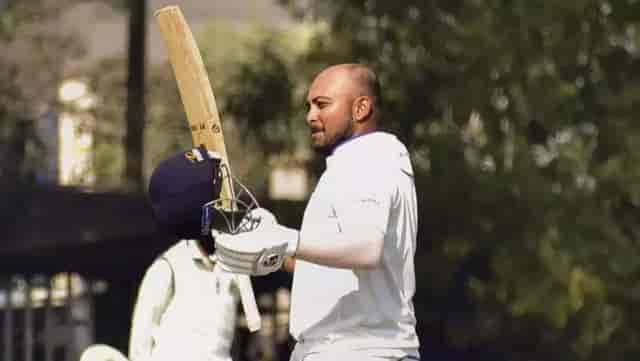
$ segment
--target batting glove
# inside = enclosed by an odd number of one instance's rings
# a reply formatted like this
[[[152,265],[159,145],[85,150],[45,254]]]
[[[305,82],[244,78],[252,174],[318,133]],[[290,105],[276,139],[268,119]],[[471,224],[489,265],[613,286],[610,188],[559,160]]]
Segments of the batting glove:
[[[224,270],[235,273],[262,276],[276,271],[281,268],[285,256],[293,256],[298,246],[299,231],[278,224],[275,217],[266,209],[260,208],[251,212],[248,216],[259,221],[258,226],[253,230],[235,235],[227,234],[218,234],[215,240],[216,252],[216,259]]]
[[[216,152],[209,150],[208,150],[203,146],[199,146],[201,147],[194,148],[190,151],[188,152],[187,157],[193,157],[190,159],[192,159],[197,162],[201,162],[207,159],[215,159],[220,160],[221,158],[220,154]]]

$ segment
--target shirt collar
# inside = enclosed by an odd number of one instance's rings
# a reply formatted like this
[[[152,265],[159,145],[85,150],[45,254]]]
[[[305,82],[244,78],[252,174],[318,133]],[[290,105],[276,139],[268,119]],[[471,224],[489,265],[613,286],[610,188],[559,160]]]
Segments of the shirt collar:
[[[350,138],[336,146],[331,155],[326,158],[326,162],[327,168],[342,159],[360,155],[364,152],[369,152],[372,146],[375,146],[382,141],[388,140],[390,138],[396,138],[393,135],[382,131],[374,131]]]

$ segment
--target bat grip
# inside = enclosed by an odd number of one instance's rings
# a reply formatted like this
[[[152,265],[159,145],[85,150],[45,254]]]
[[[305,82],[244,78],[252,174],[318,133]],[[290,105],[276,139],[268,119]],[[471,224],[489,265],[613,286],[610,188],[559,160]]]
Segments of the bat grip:
[[[240,294],[241,300],[247,323],[248,328],[251,332],[255,332],[261,328],[261,317],[257,305],[253,289],[249,277],[246,275],[235,274],[235,278]]]
[[[251,332],[255,332],[261,328],[261,317],[257,305],[254,293],[249,276],[245,275],[235,274],[234,276],[239,292],[248,327]],[[213,268],[214,264],[210,259],[200,244],[197,242],[197,248],[202,255],[203,261],[207,267]]]
[[[229,212],[234,212],[238,211],[238,207],[233,200],[235,199],[234,181],[231,175],[229,167],[227,163],[221,163],[220,168],[220,173],[222,181],[222,184],[220,196],[221,200],[220,206],[224,211]]]

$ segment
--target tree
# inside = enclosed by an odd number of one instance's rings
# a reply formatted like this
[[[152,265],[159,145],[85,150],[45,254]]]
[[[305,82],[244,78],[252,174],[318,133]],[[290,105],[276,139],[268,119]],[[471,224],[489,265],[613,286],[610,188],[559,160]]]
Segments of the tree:
[[[96,189],[116,189],[129,192],[140,193],[145,190],[145,166],[144,135],[147,111],[147,66],[146,62],[147,0],[128,1],[118,0],[101,0],[115,10],[127,14],[128,20],[127,24],[128,34],[126,64],[116,57],[99,60],[97,68],[93,64],[86,67],[94,90],[98,92],[102,103],[93,111],[98,118],[94,156],[96,167]],[[100,67],[104,67],[104,75],[96,73]],[[108,94],[101,89],[108,89],[113,92]],[[118,144],[110,144],[116,140]],[[124,114],[124,123],[121,119]]]
[[[208,72],[220,111],[234,174],[260,196],[265,196],[270,157],[281,153],[292,154],[305,147],[290,136],[290,129],[304,130],[304,125],[292,112],[297,110],[293,105],[293,94],[296,81],[291,60],[301,51],[299,34],[295,32],[286,33],[268,29],[257,24],[251,30],[239,31],[231,24],[220,21],[213,22],[200,34],[195,34]],[[87,69],[92,87],[97,92],[100,99],[94,111],[94,117],[99,120],[96,125],[96,180],[98,189],[116,189],[122,186],[119,170],[124,166],[126,152],[123,146],[125,124],[119,113],[126,103],[126,77],[124,59],[103,59]],[[148,176],[157,162],[175,152],[190,148],[192,144],[183,108],[173,74],[168,63],[149,66],[146,98],[147,108],[144,132],[144,177]]]
[[[236,175],[261,197],[266,196],[269,173],[274,162],[305,161],[308,157],[307,129],[300,108],[296,106],[302,83],[295,71],[295,59],[306,50],[305,46],[307,33],[303,27],[294,27],[286,31],[273,29],[257,24],[242,32],[229,33],[230,24],[218,23],[207,28],[200,37],[200,45],[220,108],[231,160]]]
[[[35,183],[38,170],[44,166],[43,161],[46,157],[46,150],[37,133],[37,120],[54,110],[57,100],[57,87],[62,76],[63,65],[66,61],[79,54],[83,50],[72,34],[59,27],[53,30],[46,26],[58,20],[61,13],[72,1],[59,1],[39,0],[27,3],[16,1],[5,1],[0,4],[0,46],[3,50],[0,59],[0,186],[4,201],[0,207],[0,215],[7,217],[17,213],[14,207],[22,195]],[[5,224],[11,224],[11,220],[6,220]]]
[[[549,360],[622,358],[639,352],[636,340],[638,330],[632,312],[638,263],[638,126],[633,120],[638,97],[637,29],[640,9],[633,1],[454,1],[335,1],[319,2],[284,1],[297,13],[327,24],[327,31],[314,38],[314,47],[301,61],[300,71],[310,75],[330,63],[362,61],[376,68],[384,86],[387,125],[412,148],[421,197],[421,238],[418,305],[424,343],[440,339],[459,350],[479,348],[511,360],[538,358]]]
[[[126,124],[125,147],[126,161],[124,171],[124,179],[128,180],[128,185],[133,191],[142,192],[144,188],[143,165],[143,147],[145,116],[145,68],[146,30],[146,0],[137,0],[128,2],[129,10],[128,76],[127,85]]]

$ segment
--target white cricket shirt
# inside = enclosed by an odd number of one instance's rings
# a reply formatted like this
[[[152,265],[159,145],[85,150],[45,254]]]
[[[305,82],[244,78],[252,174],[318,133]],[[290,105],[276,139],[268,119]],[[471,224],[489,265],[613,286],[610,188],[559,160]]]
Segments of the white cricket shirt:
[[[237,294],[232,288],[234,275],[223,271],[217,267],[212,270],[206,268],[202,260],[202,255],[197,248],[196,241],[184,239],[166,251],[147,271],[141,284],[132,322],[130,346],[130,357],[132,361],[172,361],[179,360],[202,361],[231,361],[230,350],[235,330]]]
[[[364,224],[380,232],[384,239],[381,264],[374,270],[355,270],[332,268],[297,260],[293,278],[290,332],[301,343],[312,342],[319,349],[326,347],[344,347],[350,349],[389,348],[417,349],[419,342],[415,329],[416,322],[412,300],[415,290],[414,256],[416,251],[417,219],[417,204],[413,172],[407,148],[394,136],[383,132],[373,132],[350,140],[338,146],[326,161],[327,167],[311,196],[304,214],[300,238],[303,242],[308,239],[329,240],[343,238],[339,237]],[[304,234],[314,234],[310,238]]]

